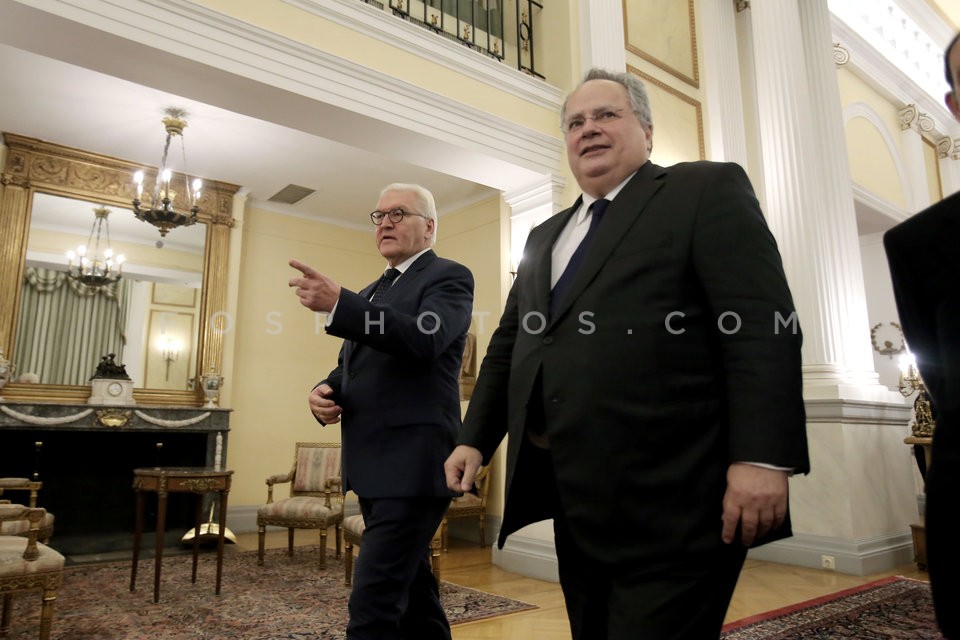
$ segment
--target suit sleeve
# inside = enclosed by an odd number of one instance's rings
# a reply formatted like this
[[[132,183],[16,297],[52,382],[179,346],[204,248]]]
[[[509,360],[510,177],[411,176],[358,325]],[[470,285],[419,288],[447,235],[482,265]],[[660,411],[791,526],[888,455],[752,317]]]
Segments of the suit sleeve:
[[[719,323],[716,334],[720,349],[726,392],[730,430],[730,461],[756,462],[792,468],[801,473],[809,472],[802,391],[801,350],[802,336],[777,245],[766,223],[746,174],[737,164],[725,164],[710,175],[711,184],[705,186],[694,227],[692,252],[694,267],[712,313]]]

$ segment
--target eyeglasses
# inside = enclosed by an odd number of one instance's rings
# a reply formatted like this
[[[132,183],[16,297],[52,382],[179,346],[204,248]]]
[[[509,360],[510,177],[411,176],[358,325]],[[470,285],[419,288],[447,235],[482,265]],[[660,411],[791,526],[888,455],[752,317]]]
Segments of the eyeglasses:
[[[601,108],[590,115],[579,114],[572,116],[563,124],[562,129],[565,133],[574,133],[580,130],[585,124],[587,120],[592,120],[595,124],[600,125],[610,124],[621,118],[624,109]]]
[[[428,218],[425,215],[413,212],[408,212],[400,208],[396,208],[388,211],[384,211],[376,210],[370,213],[370,218],[373,224],[377,226],[381,226],[384,217],[388,217],[393,224],[399,224],[406,216],[418,216]]]

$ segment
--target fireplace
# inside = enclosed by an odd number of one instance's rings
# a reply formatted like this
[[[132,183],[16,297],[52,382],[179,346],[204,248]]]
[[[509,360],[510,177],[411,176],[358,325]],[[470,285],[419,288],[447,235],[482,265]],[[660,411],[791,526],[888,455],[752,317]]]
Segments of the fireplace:
[[[0,440],[4,454],[0,475],[32,478],[36,472],[43,484],[38,504],[55,514],[55,529],[50,545],[68,557],[132,550],[135,496],[132,489],[133,469],[140,467],[167,466],[201,467],[214,465],[217,446],[217,434],[221,434],[221,463],[225,465],[229,411],[220,409],[91,407],[87,405],[0,404]],[[196,497],[189,494],[171,494],[168,501],[166,542],[171,546],[179,544],[180,538],[193,524]],[[149,531],[145,538],[152,545],[156,498],[147,500],[145,523]],[[115,424],[125,419],[125,424],[107,427],[102,423]]]

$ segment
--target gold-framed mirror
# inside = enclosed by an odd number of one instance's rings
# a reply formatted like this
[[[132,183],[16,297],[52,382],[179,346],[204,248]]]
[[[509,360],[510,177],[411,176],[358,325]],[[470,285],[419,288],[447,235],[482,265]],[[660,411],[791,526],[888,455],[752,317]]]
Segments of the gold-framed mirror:
[[[138,385],[133,391],[137,404],[160,406],[200,406],[205,401],[199,383],[191,389],[189,384],[157,382],[157,367],[164,358],[147,356],[167,330],[181,332],[188,351],[175,361],[175,373],[187,381],[213,370],[220,372],[224,330],[227,325],[225,312],[229,236],[234,220],[232,216],[233,198],[239,186],[205,179],[197,225],[173,230],[164,240],[157,231],[155,240],[176,243],[175,234],[184,232],[183,241],[188,244],[186,232],[201,233],[202,254],[194,258],[184,253],[179,260],[185,271],[172,279],[154,278],[144,290],[150,291],[150,310],[138,309],[144,325],[142,342],[130,353],[138,368],[128,372]],[[80,203],[87,227],[93,222],[92,208],[111,208],[113,217],[133,216],[130,206],[136,190],[131,177],[142,165],[4,131],[6,156],[0,181],[0,344],[10,360],[17,351],[18,329],[25,277],[28,273],[27,250],[36,264],[38,228],[34,227],[35,245],[30,249],[31,224],[35,207],[54,208]],[[3,390],[6,401],[84,403],[91,392],[87,384],[35,383],[9,382]],[[189,272],[189,262],[199,271],[195,283]],[[170,286],[179,276],[187,280],[182,286]],[[168,380],[172,362],[165,362]]]

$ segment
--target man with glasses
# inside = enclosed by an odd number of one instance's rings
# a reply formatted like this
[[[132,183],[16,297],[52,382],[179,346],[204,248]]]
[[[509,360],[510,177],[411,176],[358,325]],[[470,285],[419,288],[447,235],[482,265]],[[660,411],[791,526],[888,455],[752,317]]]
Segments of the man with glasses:
[[[960,297],[958,291],[960,276],[956,255],[960,230],[960,195],[959,191],[887,231],[884,240],[900,322],[905,336],[930,395],[936,420],[929,466],[925,476],[925,524],[928,567],[937,621],[944,638],[960,640],[960,610],[957,606],[957,583],[960,578],[960,550],[957,546],[954,518],[960,490]],[[944,50],[945,74],[949,89],[944,100],[952,115],[960,122],[960,36],[959,32]]]
[[[649,162],[654,127],[643,82],[633,75],[593,69],[566,100],[561,116],[570,168],[583,192],[574,205],[531,230],[501,321],[487,349],[456,448],[446,464],[448,486],[461,492],[471,488],[478,466],[487,462],[508,434],[504,515],[499,540],[529,523],[553,518],[558,571],[574,640],[704,640],[718,637],[748,546],[791,534],[787,513],[788,473],[809,471],[799,355],[801,338],[779,253],[744,171],[735,164],[692,162],[665,168]]]
[[[322,273],[294,259],[289,264],[303,274],[290,280],[304,307],[328,314],[326,332],[344,339],[337,367],[308,395],[311,412],[322,425],[342,421],[343,491],[354,490],[366,524],[349,603],[348,640],[449,640],[451,636],[430,565],[429,546],[453,495],[444,478],[443,462],[453,448],[461,420],[458,377],[473,304],[474,277],[465,266],[437,256],[431,248],[437,237],[437,213],[432,193],[417,185],[395,183],[384,188],[370,218],[375,226],[376,245],[389,266],[381,277],[358,293],[347,291]]]

